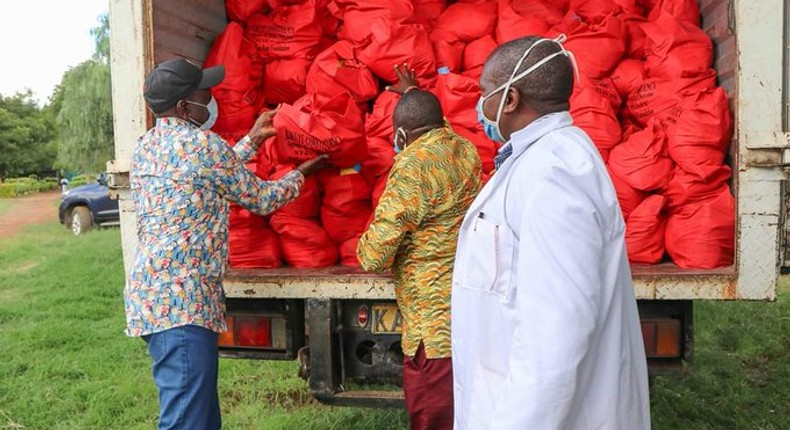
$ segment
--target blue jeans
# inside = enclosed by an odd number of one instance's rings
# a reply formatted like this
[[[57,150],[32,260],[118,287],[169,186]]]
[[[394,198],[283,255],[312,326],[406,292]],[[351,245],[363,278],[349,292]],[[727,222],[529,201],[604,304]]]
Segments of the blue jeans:
[[[188,325],[167,330],[143,337],[153,360],[152,373],[159,392],[160,416],[158,430],[214,430],[222,428],[217,388],[218,372],[218,334],[198,326]]]

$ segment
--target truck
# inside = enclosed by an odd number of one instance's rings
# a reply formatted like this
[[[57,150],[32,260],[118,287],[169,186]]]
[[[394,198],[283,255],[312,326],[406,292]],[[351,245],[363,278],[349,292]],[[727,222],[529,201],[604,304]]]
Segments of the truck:
[[[736,200],[735,260],[733,266],[710,270],[683,270],[670,263],[631,267],[651,375],[682,374],[689,371],[693,356],[694,301],[706,300],[774,300],[780,268],[790,257],[783,252],[789,229],[786,210],[790,195],[785,173],[790,162],[790,50],[789,45],[790,9],[783,0],[699,0],[703,28],[713,40],[719,83],[729,94],[735,127],[727,159],[734,171],[731,187]],[[366,274],[354,268],[334,267],[323,269],[230,269],[226,281],[228,331],[220,339],[222,357],[259,360],[296,360],[295,370],[307,380],[313,396],[325,404],[378,407],[403,405],[403,394],[397,388],[401,375],[400,321],[391,276]],[[156,63],[179,55],[200,64],[217,36],[228,24],[223,0],[110,0],[112,97],[114,114],[115,159],[108,162],[109,187],[119,200],[124,263],[127,274],[137,246],[135,213],[129,190],[130,161],[135,140],[154,123],[142,96],[144,78]]]

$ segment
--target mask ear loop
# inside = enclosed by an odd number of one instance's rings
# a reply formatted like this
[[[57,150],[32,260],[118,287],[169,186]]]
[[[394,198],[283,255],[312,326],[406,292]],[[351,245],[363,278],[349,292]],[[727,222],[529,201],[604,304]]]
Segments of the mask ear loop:
[[[567,40],[567,36],[563,33],[553,40],[554,42],[558,44],[560,48],[563,55],[568,58],[570,62],[573,69],[576,82],[580,82],[580,76],[579,71],[578,64],[573,53],[569,51],[564,47],[563,43]]]

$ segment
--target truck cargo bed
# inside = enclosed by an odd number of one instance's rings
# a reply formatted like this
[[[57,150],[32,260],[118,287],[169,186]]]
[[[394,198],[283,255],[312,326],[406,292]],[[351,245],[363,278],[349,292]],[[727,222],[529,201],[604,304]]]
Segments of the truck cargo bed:
[[[225,282],[225,289],[228,297],[241,298],[321,298],[394,300],[394,282],[390,274],[368,274],[357,268],[337,266],[323,269],[301,269],[289,268],[267,269],[235,269],[230,271]],[[679,269],[671,263],[648,266],[632,266],[637,299],[720,299],[735,298],[737,276],[733,267],[709,270],[687,270]]]

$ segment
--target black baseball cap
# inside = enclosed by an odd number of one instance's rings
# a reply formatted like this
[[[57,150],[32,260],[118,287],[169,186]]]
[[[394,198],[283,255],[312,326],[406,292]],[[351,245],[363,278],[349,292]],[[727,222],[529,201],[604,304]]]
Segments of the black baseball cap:
[[[209,89],[221,83],[225,76],[225,69],[223,65],[219,65],[206,69],[202,69],[185,59],[179,58],[165,61],[155,66],[146,79],[144,89],[144,97],[149,106],[154,113],[161,113],[172,107],[180,100],[197,90]]]

